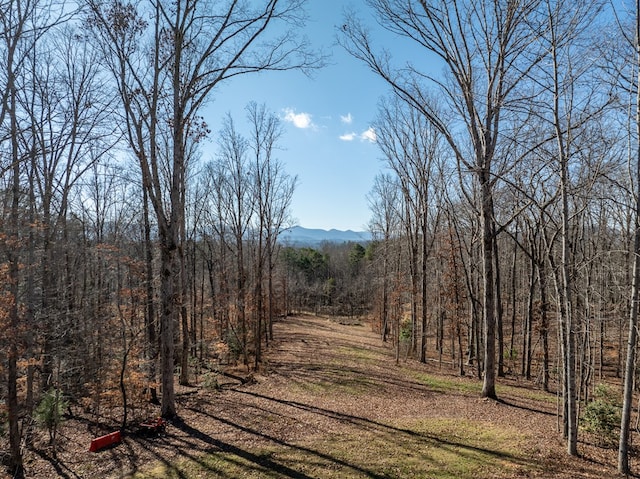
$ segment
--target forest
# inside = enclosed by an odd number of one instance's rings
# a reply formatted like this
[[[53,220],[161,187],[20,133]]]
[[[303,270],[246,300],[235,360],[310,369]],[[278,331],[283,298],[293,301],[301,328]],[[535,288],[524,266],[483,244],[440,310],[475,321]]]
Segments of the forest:
[[[378,149],[385,165],[369,192],[371,242],[292,247],[279,235],[292,225],[291,199],[297,185],[276,154],[285,141],[281,119],[264,104],[250,102],[242,119],[225,116],[221,131],[211,132],[202,110],[222,85],[241,75],[315,71],[330,61],[295,33],[304,22],[304,0],[227,1],[197,0],[0,0],[0,459],[10,477],[25,477],[24,452],[44,429],[54,449],[60,416],[76,409],[97,422],[108,416],[124,431],[132,425],[130,415],[152,403],[164,419],[178,418],[175,388],[192,385],[224,365],[236,366],[247,373],[261,371],[274,340],[274,324],[298,312],[363,320],[394,353],[395,361],[435,362],[460,376],[473,375],[482,387],[479,397],[500,400],[495,384],[514,376],[535,388],[558,393],[567,455],[577,457],[581,426],[589,414],[609,414],[591,423],[614,434],[620,473],[630,474],[630,445],[637,432],[636,356],[640,277],[640,6],[594,0],[366,0],[381,27],[424,50],[423,57],[396,64],[393,53],[380,48],[356,11],[345,10],[344,23],[334,31],[337,43],[390,87],[374,122]],[[441,76],[434,77],[429,62],[441,64]],[[203,151],[211,138],[216,151]]]

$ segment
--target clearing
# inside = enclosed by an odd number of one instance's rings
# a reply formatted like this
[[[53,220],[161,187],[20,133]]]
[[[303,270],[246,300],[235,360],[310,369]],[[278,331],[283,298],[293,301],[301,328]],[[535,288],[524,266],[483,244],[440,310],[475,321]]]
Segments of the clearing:
[[[127,434],[120,445],[95,453],[88,453],[89,444],[96,431],[91,431],[87,420],[75,417],[62,424],[56,457],[46,446],[46,432],[25,455],[27,477],[34,478],[207,478],[447,478],[454,479],[509,478],[615,478],[616,451],[584,442],[579,443],[580,458],[571,458],[565,454],[565,443],[558,429],[556,396],[534,388],[531,384],[498,378],[500,402],[479,399],[481,384],[477,379],[453,375],[446,369],[440,370],[437,362],[424,365],[412,360],[395,364],[393,353],[367,325],[339,323],[326,318],[298,315],[275,323],[276,341],[270,345],[264,371],[250,381],[225,383],[220,391],[200,386],[178,389],[178,412],[181,418],[168,424],[165,433],[148,437]],[[634,456],[631,468],[640,467]]]

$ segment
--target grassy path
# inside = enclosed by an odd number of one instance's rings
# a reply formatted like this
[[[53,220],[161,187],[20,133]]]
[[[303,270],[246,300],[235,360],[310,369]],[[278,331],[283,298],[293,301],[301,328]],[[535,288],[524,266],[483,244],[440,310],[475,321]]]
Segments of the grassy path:
[[[536,477],[541,478],[592,478],[615,477],[614,469],[609,464],[565,457],[563,442],[556,432],[555,398],[533,389],[504,385],[497,389],[502,398],[500,402],[479,400],[480,383],[472,378],[461,378],[434,371],[432,366],[409,362],[396,365],[391,354],[365,326],[343,325],[321,318],[297,316],[276,325],[277,342],[270,349],[267,371],[254,385],[238,387],[215,394],[196,393],[181,401],[183,422],[170,427],[166,447],[173,448],[170,461],[158,461],[133,475],[136,479],[173,477],[180,478],[449,478],[463,479]]]

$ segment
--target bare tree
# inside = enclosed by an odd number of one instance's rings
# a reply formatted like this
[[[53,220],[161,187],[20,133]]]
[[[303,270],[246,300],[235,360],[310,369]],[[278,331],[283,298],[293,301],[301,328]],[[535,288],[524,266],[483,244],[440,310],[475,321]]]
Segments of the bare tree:
[[[629,308],[629,321],[626,360],[624,372],[623,398],[618,455],[618,471],[626,475],[630,474],[629,454],[631,418],[633,407],[633,398],[636,370],[636,352],[638,333],[638,317],[640,309],[640,114],[640,1],[636,1],[633,10],[635,16],[633,30],[625,28],[624,20],[615,12],[617,25],[616,38],[622,38],[622,52],[617,48],[613,51],[606,68],[612,73],[614,85],[618,87],[622,98],[628,95],[629,103],[626,109],[628,113],[629,143],[629,164],[630,182],[633,186],[630,195],[633,199],[631,214],[631,227],[633,242],[631,254],[633,255],[631,274],[631,290]],[[634,31],[634,36],[629,35],[627,31]],[[635,143],[635,150],[631,145]]]
[[[270,207],[271,197],[274,193],[271,186],[274,180],[270,175],[274,161],[273,155],[282,132],[279,120],[275,115],[268,113],[266,107],[251,103],[246,109],[251,131],[248,141],[249,150],[252,157],[252,181],[255,210],[255,219],[253,229],[257,241],[255,259],[254,302],[255,300],[254,340],[255,366],[256,370],[261,360],[262,333],[264,322],[263,288],[265,264],[272,261],[267,256],[269,231],[267,214]]]
[[[392,241],[398,234],[399,224],[399,188],[397,184],[397,178],[388,173],[377,175],[372,189],[368,195],[368,200],[372,215],[369,228],[375,241],[382,243],[382,252],[376,256],[381,257],[382,265],[381,277],[382,283],[381,287],[382,291],[380,309],[380,324],[382,341],[386,341],[389,328],[395,328],[390,313],[390,286],[389,277],[390,273]]]
[[[502,2],[487,0],[478,1],[457,0],[453,1],[369,0],[368,4],[375,11],[382,26],[391,32],[406,38],[421,46],[444,66],[447,75],[442,80],[427,71],[421,71],[411,63],[402,68],[393,67],[390,52],[375,52],[369,32],[352,16],[345,20],[340,41],[351,54],[365,63],[391,86],[396,94],[415,108],[441,133],[451,149],[461,169],[472,173],[478,187],[477,213],[480,220],[482,245],[484,340],[485,351],[483,397],[496,398],[495,383],[495,311],[494,239],[496,232],[493,205],[493,190],[496,179],[494,161],[499,145],[503,117],[522,100],[515,89],[526,80],[533,67],[541,60],[543,53],[534,42],[543,27],[536,25],[535,11],[540,6],[538,1],[521,2],[513,0]],[[448,107],[445,111],[435,105],[423,82],[435,87]],[[466,145],[471,147],[470,155]]]
[[[257,319],[255,331],[255,367],[261,360],[262,328],[266,325],[266,340],[273,339],[273,271],[276,258],[278,236],[289,221],[290,206],[297,179],[288,175],[280,161],[275,156],[280,138],[283,132],[278,118],[264,107],[251,102],[246,108],[250,129],[248,143],[253,161],[253,181],[255,212],[255,233],[257,237],[255,294]],[[263,304],[263,284],[266,274],[268,303],[265,308]],[[266,308],[266,324],[263,323],[263,312]]]
[[[91,23],[99,33],[99,39],[120,93],[129,145],[141,167],[143,183],[157,217],[161,254],[161,318],[160,323],[162,394],[162,415],[168,417],[176,415],[173,382],[173,331],[181,306],[183,289],[175,278],[182,278],[181,231],[184,227],[188,143],[198,141],[207,134],[207,127],[199,112],[217,86],[224,81],[241,74],[270,70],[309,69],[320,65],[318,58],[310,54],[305,40],[295,36],[292,30],[303,22],[302,0],[271,0],[261,5],[232,1],[214,4],[206,0],[183,0],[177,2],[151,1],[134,4],[115,1],[107,4],[90,0]],[[285,26],[282,34],[266,38],[265,33],[278,24]],[[167,141],[165,151],[159,150],[162,134]],[[164,172],[159,169],[164,156]]]
[[[235,301],[233,309],[236,317],[235,327],[231,325],[231,333],[234,340],[240,346],[244,364],[248,367],[248,332],[246,299],[247,293],[247,270],[245,262],[245,242],[253,215],[255,206],[251,189],[251,167],[248,156],[248,142],[237,130],[231,117],[227,116],[222,130],[219,135],[219,142],[220,150],[217,164],[215,166],[215,182],[218,186],[215,192],[217,196],[214,200],[218,205],[224,219],[221,225],[220,239],[233,254],[235,261]]]
[[[570,196],[574,187],[570,174],[570,160],[581,156],[583,151],[590,151],[583,146],[580,150],[577,145],[584,143],[583,135],[590,133],[589,124],[602,110],[602,102],[595,87],[585,86],[595,84],[587,78],[590,64],[585,46],[581,42],[599,11],[599,3],[591,0],[576,2],[569,7],[562,2],[547,0],[543,2],[548,25],[541,37],[549,53],[550,69],[544,69],[538,74],[542,84],[547,86],[538,99],[547,98],[551,100],[548,115],[554,146],[552,157],[557,157],[559,176],[559,192],[561,223],[561,255],[558,272],[557,292],[561,322],[563,327],[562,344],[563,348],[565,417],[567,436],[567,450],[570,455],[577,455],[578,417],[576,375],[577,364],[576,355],[576,340],[577,320],[574,316],[575,312],[573,283],[575,260],[571,246],[575,241],[570,228],[571,218],[576,216],[578,210],[587,206],[574,205],[575,211],[571,211]],[[544,111],[544,102],[538,102],[537,106]],[[576,62],[575,58],[580,58],[580,63]]]
[[[402,103],[397,97],[390,103],[381,107],[376,125],[377,143],[382,151],[389,167],[397,175],[406,207],[407,240],[409,241],[411,279],[414,305],[412,309],[414,315],[420,305],[420,347],[419,358],[421,362],[426,362],[426,346],[428,311],[428,262],[433,249],[439,223],[441,208],[437,203],[438,197],[437,187],[440,171],[439,162],[443,161],[443,152],[440,134],[413,106]]]

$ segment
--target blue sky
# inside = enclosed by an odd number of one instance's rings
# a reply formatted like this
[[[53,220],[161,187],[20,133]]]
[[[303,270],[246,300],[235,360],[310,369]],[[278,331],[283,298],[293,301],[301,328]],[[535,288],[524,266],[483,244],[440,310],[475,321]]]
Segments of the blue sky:
[[[306,9],[310,19],[303,33],[316,45],[332,53],[329,64],[310,78],[299,72],[271,72],[234,78],[215,93],[212,104],[206,108],[205,117],[213,132],[214,139],[224,115],[229,111],[237,123],[241,123],[245,116],[244,109],[251,100],[264,105],[281,118],[284,130],[278,157],[285,165],[287,173],[298,177],[298,184],[292,203],[292,215],[298,225],[308,228],[366,230],[370,215],[366,195],[372,188],[375,176],[383,167],[371,125],[375,117],[379,99],[389,91],[384,83],[359,62],[334,43],[336,25],[342,25],[343,9],[347,6],[358,6],[365,16],[369,15],[363,2],[348,2],[340,0],[308,0]]]

